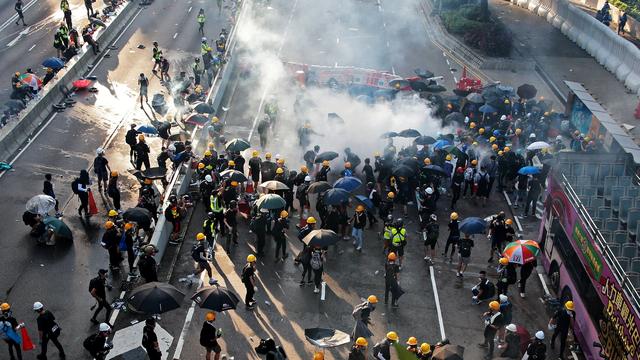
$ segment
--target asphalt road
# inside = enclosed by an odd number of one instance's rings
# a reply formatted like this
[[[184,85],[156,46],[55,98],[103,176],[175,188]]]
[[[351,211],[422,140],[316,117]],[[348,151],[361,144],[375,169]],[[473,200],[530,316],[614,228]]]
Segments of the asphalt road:
[[[130,123],[146,123],[148,116],[157,116],[145,104],[145,112],[139,108],[137,78],[142,71],[151,78],[150,95],[164,90],[158,79],[151,76],[151,42],[158,41],[170,60],[172,72],[190,69],[194,56],[199,56],[200,36],[197,31],[196,14],[201,5],[205,7],[207,16],[206,35],[216,37],[222,26],[228,27],[226,15],[218,16],[215,6],[205,6],[205,1],[184,1],[156,0],[152,6],[140,10],[132,22],[115,42],[115,49],[107,51],[110,56],[98,59],[91,74],[96,76],[98,93],[76,93],[76,106],[54,116],[39,136],[34,139],[14,164],[14,170],[4,173],[0,179],[4,216],[0,221],[3,232],[2,249],[0,259],[4,269],[0,275],[0,299],[12,303],[15,316],[25,322],[32,336],[35,336],[35,318],[31,309],[33,301],[42,301],[57,317],[63,330],[61,341],[67,349],[68,358],[78,359],[86,356],[78,340],[97,329],[89,322],[91,301],[88,292],[88,282],[96,273],[98,269],[107,267],[107,253],[100,247],[99,242],[108,204],[98,196],[97,186],[93,186],[100,213],[87,223],[80,220],[77,215],[78,199],[71,196],[70,183],[80,170],[91,166],[96,147],[105,146],[112,169],[120,172],[124,207],[133,206],[137,200],[137,185],[131,173],[133,167],[128,160],[128,148],[124,142],[124,133]],[[63,207],[66,203],[64,220],[74,231],[74,243],[49,247],[37,246],[21,220],[25,202],[32,196],[41,193],[44,173],[52,173],[57,196]],[[160,144],[159,139],[148,138],[153,150],[151,158],[154,163]],[[118,297],[118,278],[114,280],[115,291],[109,296]],[[164,26],[156,26],[159,18],[163,19]],[[145,45],[146,49],[138,49],[139,44]],[[27,359],[36,357],[28,354]]]

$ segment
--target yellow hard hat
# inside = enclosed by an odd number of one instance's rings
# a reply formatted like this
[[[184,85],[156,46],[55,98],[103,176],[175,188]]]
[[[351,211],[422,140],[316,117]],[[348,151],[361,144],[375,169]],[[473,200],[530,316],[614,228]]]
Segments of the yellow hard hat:
[[[574,309],[574,305],[573,301],[569,301],[565,302],[565,308],[568,310],[573,311]]]
[[[407,340],[406,344],[412,346],[417,346],[418,342],[416,337],[411,337]]]
[[[374,304],[378,303],[378,300],[376,296],[374,295],[369,295],[367,299],[368,302],[372,304]]]
[[[330,164],[331,163],[327,160],[323,160],[325,161],[322,161],[322,166],[328,167]]]
[[[451,161],[452,159],[452,158],[451,154],[447,154],[445,158],[447,161]]]
[[[109,221],[105,222],[105,225],[104,225],[106,229],[110,229],[114,227],[115,224],[111,221]]]
[[[386,338],[394,342],[397,342],[398,340],[398,336],[396,332],[392,331],[391,331],[386,334]]]
[[[208,311],[205,317],[206,321],[214,321],[216,318],[216,313],[212,311],[209,312]]]
[[[118,215],[118,212],[117,211],[112,209],[113,210],[109,210],[108,215],[109,217],[113,217]]]
[[[347,168],[351,168],[351,163],[349,162],[345,162],[344,167]]]
[[[15,76],[20,76],[20,72],[15,72]]]
[[[212,123],[216,123],[219,122],[219,118],[217,116],[213,116],[211,120]]]
[[[212,156],[212,152],[210,150],[206,150],[204,153],[205,158],[206,157],[208,157]]]
[[[276,170],[276,174],[282,174],[284,173],[284,169],[282,168],[277,168]]]
[[[480,135],[481,134],[482,135],[485,131],[485,129],[484,128],[480,128],[478,131]]]
[[[201,162],[199,162],[197,167],[199,168],[197,169],[203,169],[205,166],[205,164]]]
[[[586,136],[584,139],[585,142],[589,142],[591,139],[591,137],[590,136]]]
[[[301,172],[306,173],[308,172],[308,170],[307,166],[304,165],[300,167]]]
[[[0,310],[5,311],[11,310],[10,309],[10,304],[6,303],[2,303],[0,306]]]
[[[518,127],[515,131],[516,136],[517,135],[520,135],[522,132],[523,131],[519,128]]]
[[[427,354],[431,352],[431,349],[430,344],[426,343],[422,343],[420,346],[420,350],[422,354]]]
[[[231,185],[232,187],[236,187],[238,186],[238,182],[236,181],[231,181]]]
[[[367,340],[364,337],[360,337],[356,339],[355,344],[359,346],[365,347],[369,345],[368,344]]]
[[[125,223],[124,228],[126,230],[131,230],[129,229],[133,228],[133,224],[131,223]]]
[[[474,166],[476,166],[478,162],[475,158],[474,160],[471,161],[471,165]]]
[[[257,150],[253,150],[255,151],[252,151],[252,155],[253,157],[257,157],[259,156],[259,152]]]
[[[148,178],[145,178],[144,180],[144,184],[146,185],[150,185],[152,184],[152,180]]]
[[[496,137],[492,136],[489,138],[489,142],[495,142],[496,141]]]
[[[324,360],[324,353],[322,352],[315,352],[313,356],[313,360]]]
[[[252,254],[249,254],[246,259],[246,260],[248,263],[252,263],[256,261],[256,256]]]
[[[476,142],[475,140],[472,144],[472,146],[477,146],[478,144],[477,140]]]
[[[489,309],[495,311],[499,310],[500,306],[499,302],[497,301],[491,301],[489,304]]]
[[[504,153],[501,149],[499,152],[498,150],[498,155],[501,156],[503,156]]]
[[[235,166],[235,161],[233,160],[229,160],[228,162],[228,166]]]
[[[355,211],[358,212],[363,212],[365,209],[363,205],[357,205]]]
[[[507,257],[503,257],[499,259],[499,264],[502,265],[506,265],[510,262],[509,261]]]
[[[387,257],[388,260],[391,261],[395,261],[397,259],[397,255],[393,252],[390,252]]]
[[[118,177],[119,175],[117,171],[114,170],[110,172],[111,176],[112,177]]]
[[[505,221],[505,222],[507,225],[511,225],[513,224],[513,220],[510,218]]]
[[[424,162],[425,165],[430,165],[431,163],[431,162],[430,158],[425,158],[423,162]]]
[[[138,137],[138,138],[140,141],[144,141],[145,137],[143,134],[140,134]]]
[[[196,239],[199,241],[201,241],[205,239],[206,237],[204,233],[199,233],[196,235]]]
[[[469,126],[472,130],[474,128],[476,127],[476,123],[475,122],[471,122]]]
[[[504,102],[504,104],[509,104],[510,102],[510,100],[509,99],[505,99]]]
[[[310,217],[307,218],[306,223],[311,224],[316,224],[316,222],[317,222],[315,218],[310,216]]]
[[[494,151],[498,149],[498,145],[496,144],[492,144],[492,148]]]
[[[207,149],[215,149],[215,144],[213,142],[209,142],[207,147],[209,148]]]
[[[375,151],[377,152],[374,152],[374,157],[380,157],[381,155],[379,151]]]
[[[277,160],[277,163],[280,164],[284,164],[285,162],[285,160],[281,158]]]
[[[457,212],[452,212],[450,215],[450,219],[453,220],[457,220],[459,216]]]
[[[503,152],[509,152],[510,151],[510,147],[506,146],[503,150],[505,151]]]
[[[396,195],[392,192],[388,192],[387,197],[391,199],[393,199],[395,196]]]
[[[280,213],[280,217],[283,218],[287,218],[289,214],[288,213],[286,210],[282,210]]]

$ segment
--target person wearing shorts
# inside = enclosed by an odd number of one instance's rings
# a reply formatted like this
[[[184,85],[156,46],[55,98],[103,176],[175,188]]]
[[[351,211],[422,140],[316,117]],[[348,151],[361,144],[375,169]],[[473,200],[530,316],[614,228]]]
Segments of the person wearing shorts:
[[[468,234],[464,234],[464,238],[460,239],[458,247],[459,261],[457,271],[457,277],[462,277],[465,270],[469,262],[471,254],[471,250],[474,245],[473,241]]]
[[[217,330],[214,324],[216,317],[216,313],[212,311],[206,314],[205,321],[201,330],[200,337],[200,343],[206,350],[206,360],[211,360],[211,353],[214,353],[214,360],[220,360],[221,348],[216,339],[221,336],[221,331]]]

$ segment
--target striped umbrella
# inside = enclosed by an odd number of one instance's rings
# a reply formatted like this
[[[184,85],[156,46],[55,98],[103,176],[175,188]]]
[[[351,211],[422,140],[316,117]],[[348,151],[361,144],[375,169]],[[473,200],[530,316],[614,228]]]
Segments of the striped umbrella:
[[[520,265],[534,261],[540,250],[538,243],[532,240],[517,240],[506,245],[504,250],[503,255],[508,258],[510,263],[515,263]]]

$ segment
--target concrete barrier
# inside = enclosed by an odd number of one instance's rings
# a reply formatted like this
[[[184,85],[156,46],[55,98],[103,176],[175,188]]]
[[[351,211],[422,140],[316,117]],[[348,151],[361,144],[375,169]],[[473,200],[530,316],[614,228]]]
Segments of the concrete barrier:
[[[527,9],[532,12],[537,12],[537,9],[540,5],[540,1],[538,0],[530,0],[527,6]]]
[[[52,106],[64,100],[64,88],[70,88],[72,82],[82,76],[91,62],[97,58],[86,43],[82,48],[80,54],[68,62],[66,68],[59,72],[56,80],[40,91],[40,98],[29,103],[26,109],[21,112],[13,127],[0,141],[0,159],[6,161],[12,157],[51,115],[53,111]],[[110,44],[124,28],[139,7],[134,1],[130,1],[123,7],[119,9],[119,13],[107,24],[106,28],[97,32],[96,39],[102,44],[103,48]]]

